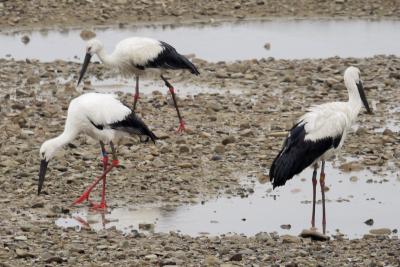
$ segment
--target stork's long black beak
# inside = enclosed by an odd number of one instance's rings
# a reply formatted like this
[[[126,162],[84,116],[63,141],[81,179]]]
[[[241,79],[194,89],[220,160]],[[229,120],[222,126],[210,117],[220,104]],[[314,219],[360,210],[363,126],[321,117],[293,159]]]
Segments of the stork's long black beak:
[[[83,64],[82,69],[81,68],[80,74],[77,85],[79,85],[86,71],[91,59],[92,55],[90,53],[86,53]]]
[[[41,160],[40,168],[39,172],[38,189],[38,196],[41,192],[44,181],[47,168],[48,164],[48,160],[47,162],[44,158],[43,160]]]
[[[372,114],[372,111],[369,106],[364,90],[363,85],[361,81],[360,80],[357,84],[357,86],[359,93],[361,99],[366,109],[369,114]]]

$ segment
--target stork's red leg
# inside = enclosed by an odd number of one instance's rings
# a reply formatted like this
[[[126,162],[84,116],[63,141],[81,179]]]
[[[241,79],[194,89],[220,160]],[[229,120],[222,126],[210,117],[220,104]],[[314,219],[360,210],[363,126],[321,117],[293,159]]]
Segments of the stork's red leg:
[[[182,132],[186,130],[185,128],[185,124],[183,119],[181,115],[178,107],[176,98],[175,91],[174,87],[170,84],[166,78],[161,75],[161,79],[166,83],[164,84],[168,87],[172,97],[174,103],[175,109],[176,109],[179,120],[179,126],[177,130],[177,132]]]
[[[314,165],[313,178],[312,176],[313,193],[313,198],[312,217],[311,222],[312,228],[315,228],[315,214],[316,196],[316,192],[317,178],[316,180],[317,174],[317,165]]]
[[[102,175],[93,182],[92,185],[89,186],[80,197],[75,200],[72,205],[80,204],[81,203],[86,200],[88,200],[90,193],[99,182],[100,180],[104,179],[104,178],[107,174],[107,173],[111,171],[111,170],[114,166],[112,165],[104,171]]]
[[[94,204],[92,205],[92,209],[101,210],[106,210],[107,207],[105,198],[106,192],[106,176],[104,176],[103,181],[102,191],[101,200],[100,204]],[[115,148],[112,142],[110,142],[110,146],[112,151],[113,157],[112,163],[110,167],[116,167],[119,165],[119,161],[118,161]]]
[[[326,232],[326,221],[325,196],[325,175],[324,171],[325,161],[322,161],[322,163],[320,175],[320,182],[322,198],[323,212],[322,222],[323,230],[323,234],[327,233]]]
[[[136,76],[136,81],[135,92],[134,96],[133,111],[135,111],[138,99],[139,99],[139,76]]]

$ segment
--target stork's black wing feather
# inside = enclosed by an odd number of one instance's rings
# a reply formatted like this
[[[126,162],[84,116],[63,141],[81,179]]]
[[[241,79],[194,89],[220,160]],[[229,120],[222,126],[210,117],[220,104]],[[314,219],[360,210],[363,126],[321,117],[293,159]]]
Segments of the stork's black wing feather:
[[[283,145],[282,149],[274,160],[270,169],[269,175],[274,188],[285,184],[287,180],[291,179],[294,175],[298,174],[313,163],[317,159],[321,156],[328,150],[332,148],[337,148],[341,141],[342,135],[334,137],[329,137],[321,139],[315,141],[305,140],[306,131],[305,130],[305,124],[299,121],[291,130]]]
[[[146,136],[152,140],[154,142],[158,139],[157,137],[140,118],[133,112],[132,112],[128,115],[122,120],[109,124],[109,127],[116,130],[123,131],[127,132],[131,134],[135,134],[141,136]]]
[[[185,57],[177,52],[175,48],[168,44],[164,42],[160,41],[160,43],[163,49],[158,55],[158,56],[151,61],[147,62],[145,66],[136,66],[139,68],[155,68],[176,69],[187,69],[193,74],[198,75],[200,74],[196,66]]]

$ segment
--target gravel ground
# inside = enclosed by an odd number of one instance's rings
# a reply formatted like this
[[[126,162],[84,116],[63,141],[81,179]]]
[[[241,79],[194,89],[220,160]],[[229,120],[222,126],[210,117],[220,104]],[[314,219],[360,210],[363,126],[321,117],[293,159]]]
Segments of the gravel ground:
[[[379,56],[365,59],[283,60],[270,59],[212,63],[194,59],[202,74],[198,78],[182,72],[170,73],[172,81],[192,85],[220,88],[222,92],[231,89],[242,90],[244,94],[202,94],[178,100],[189,129],[187,134],[179,135],[174,132],[178,124],[170,97],[156,92],[140,99],[138,112],[161,139],[157,144],[141,144],[135,137],[119,145],[121,167],[111,174],[108,189],[109,205],[128,204],[161,203],[178,206],[183,203],[195,203],[220,193],[240,196],[244,192],[238,182],[240,176],[250,172],[261,177],[281,146],[283,135],[309,104],[348,99],[342,76],[345,68],[350,65],[358,66],[361,70],[367,96],[374,110],[374,115],[359,114],[359,126],[346,142],[342,155],[356,157],[357,161],[341,167],[350,169],[374,167],[377,173],[399,167],[400,136],[385,126],[389,121],[398,121],[399,113],[400,59],[393,56]],[[379,235],[367,235],[357,240],[335,240],[322,243],[296,237],[262,233],[254,237],[237,236],[199,237],[182,236],[174,233],[125,236],[113,230],[96,233],[86,230],[79,232],[57,228],[54,223],[55,219],[74,210],[69,205],[101,169],[98,144],[90,139],[82,136],[66,147],[59,157],[50,163],[43,196],[36,196],[39,158],[38,151],[42,141],[61,133],[69,100],[81,93],[75,91],[76,76],[80,68],[79,64],[61,61],[42,63],[35,61],[1,60],[0,81],[0,124],[1,156],[0,189],[2,193],[0,209],[0,222],[0,266],[50,266],[55,265],[112,266],[117,263],[123,266],[161,266],[168,265],[191,266],[264,266],[268,265],[287,266],[398,266],[400,243],[397,236]],[[87,73],[102,79],[114,75],[111,71],[98,64],[91,64]],[[132,104],[132,95],[120,94],[121,99]],[[90,90],[91,84],[86,81],[84,90]],[[60,76],[68,82],[58,82]]]
[[[264,19],[285,17],[304,18],[365,18],[378,19],[385,18],[398,19],[400,15],[400,2],[396,0],[368,0],[362,1],[338,0],[334,1],[326,0],[321,1],[311,0],[253,0],[231,1],[227,0],[217,1],[197,1],[193,0],[183,1],[155,1],[145,0],[132,2],[127,0],[106,1],[78,0],[62,0],[30,1],[18,0],[14,1],[8,0],[0,0],[0,25],[1,29],[12,28],[24,28],[58,26],[64,27],[69,26],[81,26],[102,25],[124,23],[147,23],[168,22],[174,24],[193,21],[228,20],[234,20],[258,18]]]

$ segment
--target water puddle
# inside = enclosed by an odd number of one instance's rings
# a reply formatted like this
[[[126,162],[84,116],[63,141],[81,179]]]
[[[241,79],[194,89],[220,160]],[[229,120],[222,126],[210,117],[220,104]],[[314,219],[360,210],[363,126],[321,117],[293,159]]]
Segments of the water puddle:
[[[118,41],[131,36],[145,36],[163,40],[173,45],[183,54],[195,54],[197,57],[211,61],[230,61],[242,59],[273,57],[280,59],[324,58],[333,56],[348,57],[367,57],[379,54],[389,54],[400,55],[400,21],[334,20],[281,20],[273,21],[208,24],[208,25],[199,24],[188,26],[155,26],[139,27],[129,26],[123,28],[113,27],[105,29],[95,29],[98,38],[103,41],[107,51],[111,52]],[[80,30],[72,29],[60,31],[53,30],[12,33],[0,33],[0,57],[8,56],[17,59],[34,58],[44,61],[52,61],[58,59],[74,61],[81,61],[84,54],[84,43],[80,37]],[[28,35],[30,40],[26,45],[20,40],[24,35]]]
[[[103,80],[99,80],[95,78],[91,78],[91,87],[95,91],[101,93],[113,93],[118,92],[129,93],[133,94],[135,89],[135,81],[131,80],[117,79],[112,78]],[[231,94],[236,95],[243,94],[243,90],[235,89],[227,89],[215,88],[207,86],[202,86],[184,83],[182,82],[172,82],[177,94],[181,97],[186,96],[192,96],[202,94]],[[140,79],[140,93],[148,95],[153,93],[153,92],[157,91],[163,94],[167,94],[168,90],[162,81]]]
[[[242,233],[248,235],[254,235],[259,232],[269,232],[276,231],[281,234],[299,234],[301,230],[310,227],[312,189],[311,180],[312,170],[308,169],[284,186],[273,191],[270,183],[261,184],[252,177],[243,178],[243,187],[249,189],[244,192],[244,197],[229,197],[223,196],[194,205],[172,206],[164,205],[121,207],[114,208],[105,214],[92,212],[83,207],[68,217],[59,218],[55,223],[62,228],[74,227],[78,230],[85,227],[95,230],[107,229],[113,227],[126,234],[144,230],[145,231],[165,232],[174,231],[195,236],[204,234],[215,235],[233,233]],[[371,229],[384,227],[392,229],[400,229],[400,203],[398,199],[400,192],[400,174],[393,171],[383,175],[377,175],[368,170],[349,172],[342,172],[328,162],[326,184],[329,188],[327,194],[327,228],[328,234],[336,234],[337,230],[351,238],[361,237]],[[321,228],[321,220],[322,206],[318,203],[316,209],[316,225]],[[373,219],[373,226],[368,226],[364,222],[369,219]],[[290,225],[290,229],[282,229],[281,225]],[[250,183],[255,183],[254,193],[251,189]],[[317,193],[317,199],[320,199],[320,189]]]

